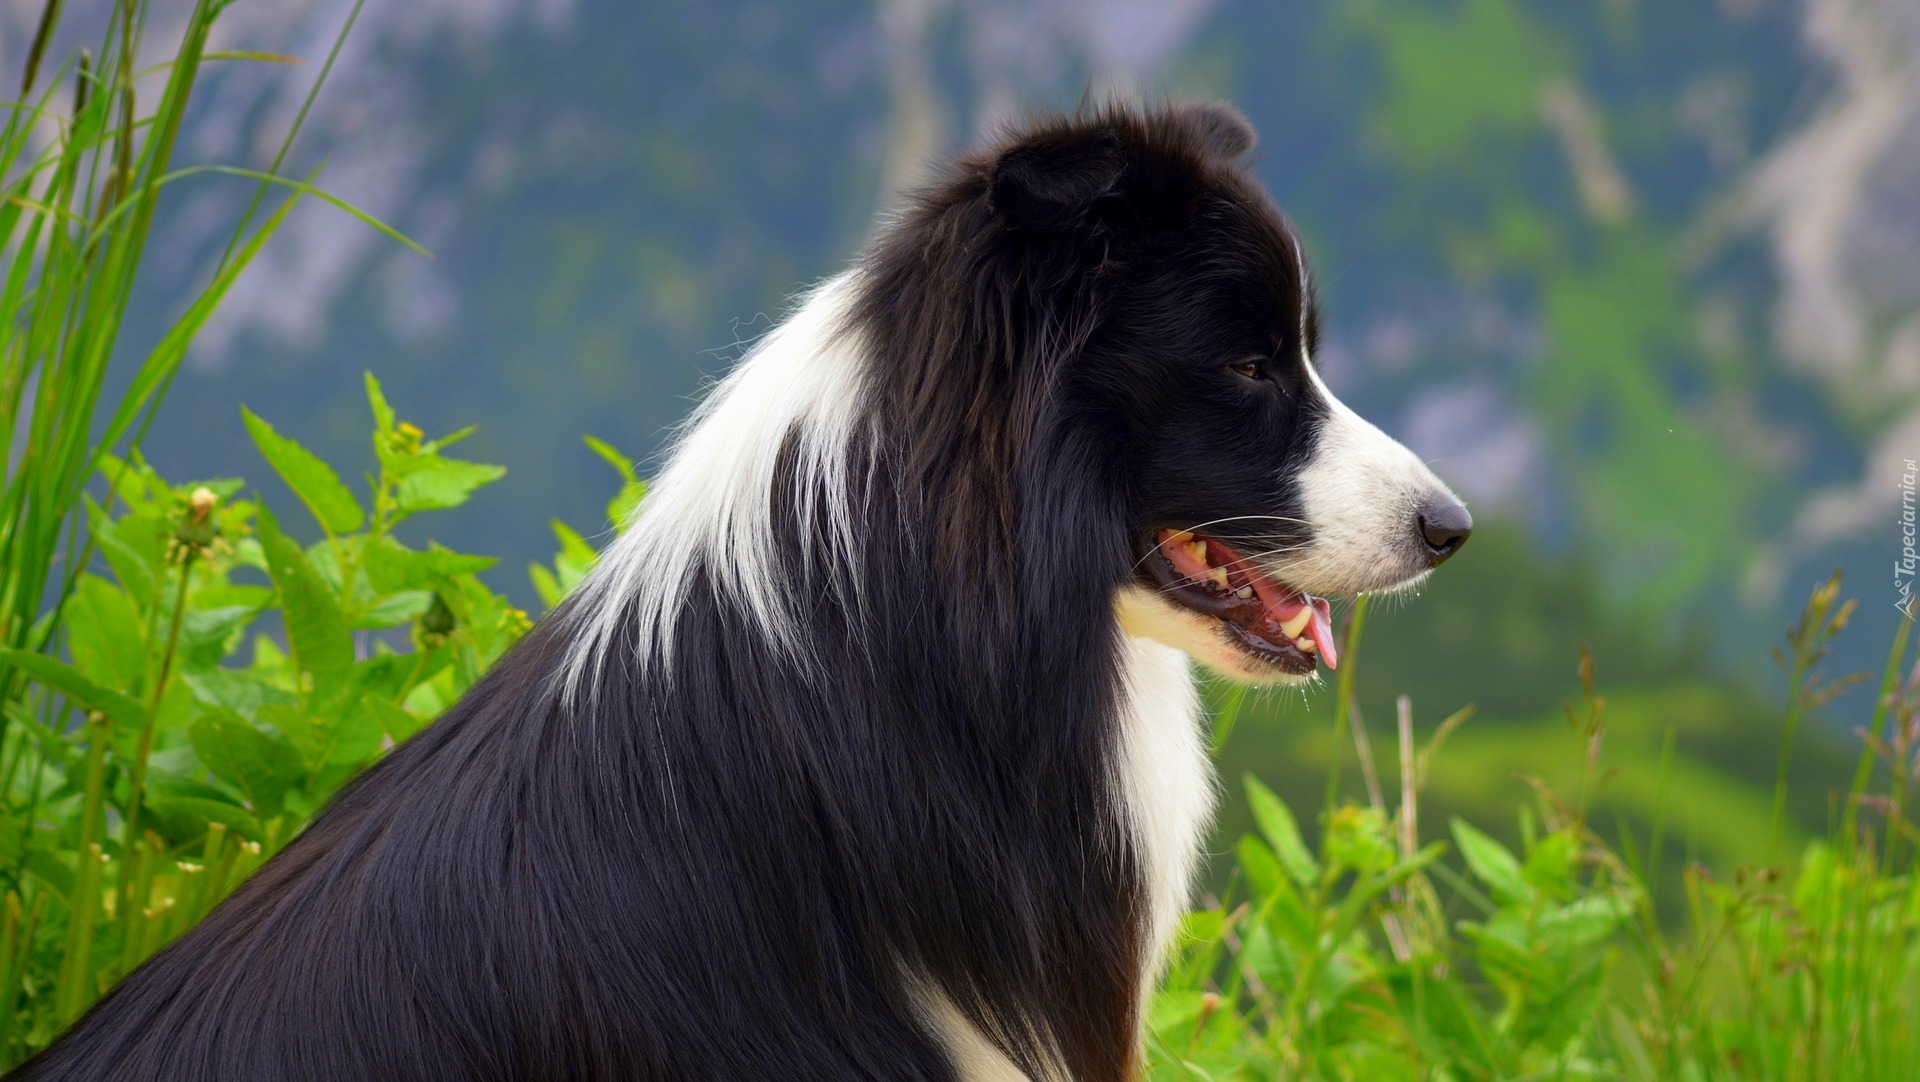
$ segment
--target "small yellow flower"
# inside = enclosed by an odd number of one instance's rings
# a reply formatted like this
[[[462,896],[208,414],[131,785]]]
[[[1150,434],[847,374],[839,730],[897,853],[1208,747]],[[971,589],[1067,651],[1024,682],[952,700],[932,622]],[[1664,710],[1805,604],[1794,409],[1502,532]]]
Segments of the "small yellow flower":
[[[414,454],[420,451],[423,443],[424,435],[422,430],[410,422],[402,422],[397,425],[389,444],[395,451],[405,454]]]

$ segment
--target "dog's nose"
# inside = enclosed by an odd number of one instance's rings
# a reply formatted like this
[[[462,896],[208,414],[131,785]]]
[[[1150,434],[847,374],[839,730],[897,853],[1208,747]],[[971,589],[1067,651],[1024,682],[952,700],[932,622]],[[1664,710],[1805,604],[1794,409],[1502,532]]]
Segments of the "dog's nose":
[[[1419,530],[1426,547],[1430,566],[1436,566],[1450,557],[1465,543],[1471,533],[1472,519],[1465,506],[1452,496],[1443,494],[1430,497],[1417,513]]]

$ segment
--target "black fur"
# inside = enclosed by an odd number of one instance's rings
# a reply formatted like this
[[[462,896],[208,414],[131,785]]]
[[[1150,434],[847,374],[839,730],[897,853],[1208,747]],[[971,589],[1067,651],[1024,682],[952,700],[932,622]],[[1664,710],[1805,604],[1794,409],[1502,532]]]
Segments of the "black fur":
[[[18,1079],[949,1079],[956,1071],[918,1006],[934,986],[1029,1073],[1118,1082],[1138,1070],[1139,992],[1149,965],[1143,877],[1116,786],[1117,633],[1111,606],[1155,528],[1236,515],[1298,513],[1290,475],[1310,456],[1322,410],[1301,367],[1308,293],[1290,229],[1233,159],[1252,146],[1252,129],[1224,106],[1110,108],[1039,121],[955,165],[876,241],[862,262],[852,327],[868,357],[871,426],[855,454],[860,552],[822,558],[833,538],[793,511],[810,478],[789,460],[775,498],[783,573],[805,607],[804,650],[785,649],[747,614],[723,569],[706,566],[670,622],[671,659],[610,656],[572,709],[558,679],[565,648],[593,614],[589,591],[547,619],[446,717],[367,771],[299,837],[201,924],[124,980],[53,1047],[15,1073]],[[1262,366],[1252,380],[1232,368],[1251,356]]]

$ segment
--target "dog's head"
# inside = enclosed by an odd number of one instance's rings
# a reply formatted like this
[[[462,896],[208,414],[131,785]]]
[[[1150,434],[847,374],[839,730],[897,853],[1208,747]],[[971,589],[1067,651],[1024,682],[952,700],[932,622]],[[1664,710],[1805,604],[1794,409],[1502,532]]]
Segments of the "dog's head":
[[[1114,601],[1126,631],[1168,642],[1227,675],[1262,683],[1303,678],[1338,662],[1326,597],[1406,588],[1463,545],[1471,523],[1465,507],[1412,453],[1340,403],[1316,373],[1313,284],[1297,234],[1239,162],[1255,141],[1247,121],[1225,106],[1206,104],[1141,110],[1117,105],[1034,122],[958,162],[942,181],[918,196],[867,256],[854,320],[871,350],[883,411],[899,425],[890,442],[911,448],[903,474],[932,512],[935,563],[994,588],[1015,585],[1028,606],[1077,604],[1049,593],[1097,576],[1117,589]]]
[[[1472,522],[1465,507],[1414,454],[1338,401],[1316,371],[1317,319],[1312,281],[1298,234],[1240,164],[1255,135],[1237,112],[1211,104],[1143,112],[1120,112],[1042,124],[1000,148],[990,167],[989,200],[1036,268],[1062,260],[1090,269],[1097,313],[1075,358],[1060,368],[1053,394],[1060,425],[1083,425],[1119,479],[1136,567],[1117,601],[1126,630],[1174,645],[1225,674],[1262,683],[1304,677],[1338,662],[1326,597],[1407,588],[1462,547]]]

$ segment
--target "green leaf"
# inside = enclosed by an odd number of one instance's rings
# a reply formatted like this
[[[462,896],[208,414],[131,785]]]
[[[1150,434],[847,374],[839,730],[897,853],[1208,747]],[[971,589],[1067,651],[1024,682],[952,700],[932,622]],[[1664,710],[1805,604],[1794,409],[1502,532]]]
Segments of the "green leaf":
[[[1526,943],[1526,929],[1518,916],[1499,916],[1483,925],[1463,921],[1458,925],[1461,935],[1474,946],[1479,966],[1497,980],[1506,980],[1541,990],[1551,987],[1561,976],[1558,967],[1552,966]]]
[[[382,536],[377,544],[369,544],[363,550],[363,565],[369,581],[376,591],[387,594],[432,587],[448,579],[487,570],[498,562],[495,558],[464,554],[436,547],[423,551],[410,550],[389,536]]]
[[[197,700],[204,704],[228,710],[248,719],[258,719],[263,706],[273,704],[292,706],[298,701],[294,691],[274,684],[253,671],[218,667],[203,670],[182,672],[181,678]]]
[[[278,434],[271,425],[243,406],[243,419],[255,443],[269,463],[314,515],[331,536],[358,530],[364,521],[364,513],[352,494],[329,465],[291,439]]]
[[[145,624],[135,600],[122,589],[97,576],[88,573],[79,578],[67,605],[65,624],[68,636],[68,649],[76,668],[95,682],[124,691],[137,692],[144,686],[146,665]]]
[[[1336,809],[1328,824],[1322,852],[1330,866],[1369,873],[1382,871],[1394,865],[1396,854],[1383,814],[1373,808],[1348,805]]]
[[[50,688],[58,691],[79,708],[104,714],[123,730],[134,731],[145,727],[147,711],[139,702],[127,695],[101,686],[70,666],[37,653],[11,648],[0,648],[0,664],[11,664],[33,679]]]
[[[1221,939],[1225,932],[1225,914],[1218,908],[1185,913],[1181,917],[1177,942],[1184,945],[1209,944]]]
[[[544,606],[548,609],[558,606],[567,593],[553,573],[546,567],[537,563],[530,563],[529,568],[529,577]]]
[[[469,425],[431,441],[427,444],[427,448],[434,452],[439,452],[468,438],[478,431],[478,425]]]
[[[365,386],[370,407],[375,423],[374,441],[377,450],[384,450],[387,437],[391,436],[396,427],[396,416],[385,397],[380,384],[370,371],[363,373]]]
[[[399,692],[416,660],[412,655],[386,654],[357,663],[348,669],[318,678],[304,712],[274,713],[273,720],[301,751],[309,765],[317,770],[328,765],[351,765],[361,763],[378,751],[383,733],[379,718],[364,704],[367,697],[392,698]]]
[[[609,521],[618,532],[623,532],[631,524],[640,504],[644,498],[648,489],[647,483],[643,481],[625,483],[619,492],[607,505],[607,513]]]
[[[1244,780],[1254,818],[1290,877],[1303,888],[1319,879],[1321,869],[1302,839],[1295,819],[1283,801],[1255,777],[1248,773]]]
[[[388,699],[374,695],[368,695],[362,700],[363,704],[377,721],[382,729],[395,744],[401,743],[426,726],[428,719],[423,719]]]
[[[1551,896],[1563,897],[1573,888],[1579,845],[1578,839],[1571,829],[1554,832],[1541,839],[1527,852],[1522,871],[1525,880]]]
[[[1463,1059],[1475,1068],[1474,1077],[1498,1077],[1504,1075],[1477,1009],[1455,981],[1435,976],[1427,966],[1409,965],[1389,975],[1390,986],[1397,1002],[1419,1005],[1409,1013],[1413,1038],[1427,1060],[1437,1064]]]
[[[161,498],[171,494],[171,487],[165,483],[144,459],[136,447],[126,459],[104,452],[99,457],[98,473],[108,484],[112,493],[129,508],[138,511],[149,509]]]
[[[1622,898],[1607,894],[1588,894],[1565,905],[1551,908],[1536,919],[1534,926],[1537,941],[1552,950],[1578,953],[1600,943],[1626,922],[1630,914],[1629,904]]]
[[[275,173],[222,164],[202,164],[172,171],[160,179],[161,184],[197,174],[216,173],[255,179],[265,184],[280,185],[324,202],[355,218],[376,231],[430,259],[432,254],[418,243],[364,210],[312,184]],[[275,59],[281,62],[293,62],[292,58],[278,58],[273,54],[248,52],[224,53],[208,54],[205,58],[227,59],[232,58]]]
[[[91,536],[117,579],[143,607],[152,604],[162,575],[166,542],[165,522],[157,516],[145,514],[129,514],[110,520],[103,508],[89,497],[87,503]]]
[[[183,664],[202,669],[214,666],[235,650],[243,639],[246,628],[259,613],[260,607],[256,605],[225,605],[188,611],[182,621],[180,650]]]
[[[1284,872],[1269,846],[1253,835],[1243,835],[1236,845],[1235,852],[1240,869],[1245,876],[1256,903],[1282,891],[1291,891]]]
[[[324,742],[325,764],[332,766],[351,766],[364,763],[380,751],[385,733],[381,726],[381,719],[366,706],[364,698],[348,705],[333,717]]]
[[[360,604],[352,613],[353,627],[392,627],[402,625],[430,610],[434,593],[457,591],[459,582],[472,580],[473,573],[494,565],[494,559],[464,555],[437,548],[424,552],[409,551],[391,537],[369,538],[362,563],[370,591],[362,590]]]
[[[583,441],[594,453],[613,467],[621,476],[623,483],[619,491],[606,507],[609,522],[618,530],[625,530],[647,490],[647,483],[637,477],[634,461],[604,441],[592,436],[586,436]]]
[[[1162,991],[1155,994],[1150,1002],[1148,1026],[1154,1030],[1168,1030],[1177,1031],[1183,1036],[1191,1030],[1205,1008],[1202,991]]]
[[[74,870],[62,859],[62,855],[48,847],[32,847],[26,855],[24,862],[25,871],[60,895],[71,896],[74,886]]]
[[[637,480],[633,460],[620,452],[604,440],[589,435],[582,438],[584,443],[597,455],[616,469],[625,481],[631,483]]]
[[[1504,904],[1525,904],[1534,898],[1534,889],[1522,876],[1520,864],[1511,852],[1494,839],[1456,816],[1451,822],[1452,833],[1469,867],[1478,878],[1489,887],[1496,900]]]
[[[461,652],[472,656],[457,657],[456,664],[464,682],[469,683],[479,678],[487,667],[515,642],[525,627],[525,614],[520,612],[504,597],[493,592],[478,578],[467,576],[450,583],[450,589],[441,593],[442,598],[452,612],[463,634],[457,640],[470,644],[473,650]]]
[[[354,628],[387,628],[399,626],[406,623],[426,610],[430,605],[433,595],[429,590],[406,590],[383,597],[357,615],[352,622]]]
[[[1530,1009],[1521,1015],[1515,1028],[1515,1036],[1526,1043],[1538,1043],[1556,1055],[1562,1053],[1593,1017],[1608,969],[1603,956],[1591,956],[1544,987],[1536,988],[1526,1004]]]
[[[264,836],[258,818],[223,794],[219,796],[178,795],[153,786],[143,804],[143,822],[150,815],[159,833],[173,844],[185,844],[205,837],[208,823],[217,822],[226,826],[236,835],[257,841]]]
[[[344,670],[354,662],[352,637],[336,597],[313,567],[299,545],[281,533],[271,512],[263,504],[259,510],[258,527],[259,539],[268,562],[268,570],[280,597],[280,606],[288,638],[300,667],[319,676]]]
[[[584,579],[598,558],[598,552],[575,530],[557,519],[550,522],[551,530],[560,544],[560,551],[556,554],[553,570],[563,596],[573,590]]]
[[[1238,960],[1253,970],[1269,987],[1287,988],[1292,986],[1298,974],[1298,967],[1295,953],[1287,944],[1283,943],[1265,923],[1255,922],[1246,928]]]
[[[283,738],[259,730],[237,714],[227,711],[212,711],[201,716],[187,726],[189,739],[197,756],[214,775],[236,786],[254,810],[268,819],[280,814],[285,793],[305,780],[306,771],[299,752]]]
[[[473,491],[502,477],[505,472],[504,467],[446,458],[431,454],[421,454],[404,460],[403,472],[397,488],[396,500],[402,512],[458,507],[466,501]]]

